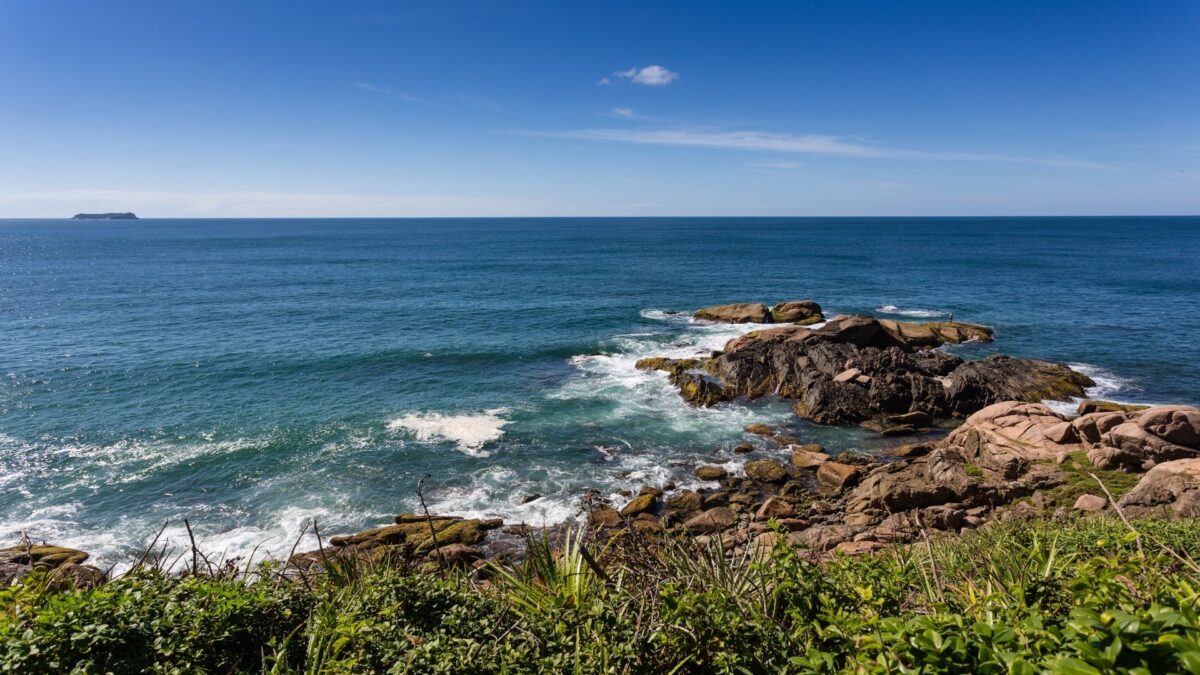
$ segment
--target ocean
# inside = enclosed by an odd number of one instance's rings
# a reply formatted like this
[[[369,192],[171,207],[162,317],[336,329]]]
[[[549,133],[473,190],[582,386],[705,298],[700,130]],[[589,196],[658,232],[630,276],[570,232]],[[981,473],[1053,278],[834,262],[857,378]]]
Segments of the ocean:
[[[325,535],[356,531],[417,508],[416,482],[428,473],[424,494],[432,511],[549,525],[574,517],[585,490],[611,495],[647,484],[696,484],[690,472],[701,461],[736,468],[747,459],[784,454],[765,445],[751,455],[734,455],[733,446],[756,439],[742,430],[753,421],[785,425],[789,433],[834,451],[879,449],[887,444],[864,430],[817,427],[795,419],[786,402],[771,399],[698,410],[683,403],[661,373],[637,371],[636,358],[651,355],[685,356],[717,348],[752,327],[700,325],[687,318],[700,305],[813,298],[827,310],[918,321],[948,318],[994,326],[996,342],[951,347],[967,359],[996,352],[1066,362],[1095,378],[1094,396],[1130,402],[1200,403],[1200,218],[1046,218],[833,218],[186,220],[102,221],[0,220],[0,545],[13,545],[22,534],[90,551],[101,565],[129,562],[166,521],[165,539],[184,542],[186,517],[206,551],[284,555],[314,517]],[[316,547],[310,530],[300,547]]]

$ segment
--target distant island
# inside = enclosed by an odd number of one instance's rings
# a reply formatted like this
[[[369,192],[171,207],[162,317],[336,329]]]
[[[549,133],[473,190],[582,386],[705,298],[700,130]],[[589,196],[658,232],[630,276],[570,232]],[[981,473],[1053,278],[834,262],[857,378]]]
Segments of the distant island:
[[[76,220],[137,220],[138,218],[133,212],[125,212],[123,213],[79,213],[72,217]]]

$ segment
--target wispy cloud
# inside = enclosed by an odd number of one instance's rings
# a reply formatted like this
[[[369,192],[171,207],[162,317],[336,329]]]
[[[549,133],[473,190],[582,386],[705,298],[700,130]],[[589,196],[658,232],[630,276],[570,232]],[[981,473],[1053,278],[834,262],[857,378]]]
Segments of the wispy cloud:
[[[627,70],[614,72],[609,76],[600,78],[595,84],[604,85],[612,84],[614,80],[626,80],[636,84],[647,86],[658,87],[666,86],[678,80],[680,76],[679,73],[671,71],[660,65],[651,65],[643,67],[634,67]]]
[[[926,151],[884,147],[836,136],[813,134],[800,135],[757,131],[718,131],[703,129],[609,129],[574,130],[558,132],[520,132],[526,134],[580,140],[648,145],[692,147],[869,158],[884,158],[976,162],[1012,162],[1077,168],[1106,169],[1111,167],[1101,163],[1056,156],[1042,157],[981,153]]]
[[[609,117],[620,119],[638,120],[647,119],[647,118],[636,113],[632,108],[626,107],[615,107],[603,114]]]
[[[353,82],[352,86],[367,92],[398,98],[405,101],[424,104],[430,104],[434,102],[402,91],[399,91],[389,86],[376,84],[369,82]]]

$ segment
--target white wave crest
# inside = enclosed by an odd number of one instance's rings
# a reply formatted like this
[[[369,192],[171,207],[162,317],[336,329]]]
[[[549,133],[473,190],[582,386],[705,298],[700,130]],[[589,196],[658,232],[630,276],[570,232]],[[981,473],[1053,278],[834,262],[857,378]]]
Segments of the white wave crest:
[[[640,311],[639,315],[644,318],[653,320],[686,323],[691,319],[690,314],[673,310],[664,310],[649,308]]]
[[[877,312],[902,316],[918,318],[932,318],[946,316],[947,312],[935,310],[915,308],[900,308],[894,305],[889,304],[876,307]]]
[[[1088,363],[1067,363],[1069,367],[1089,377],[1095,382],[1094,386],[1085,389],[1085,397],[1074,397],[1068,401],[1043,400],[1042,403],[1056,412],[1070,416],[1075,416],[1079,403],[1086,398],[1091,399],[1097,398],[1120,403],[1131,403],[1120,398],[1142,390],[1132,379],[1123,377],[1103,368]]]
[[[473,414],[445,414],[434,412],[409,413],[391,420],[386,424],[390,431],[407,431],[420,441],[452,441],[458,450],[468,455],[478,457],[488,457],[491,453],[483,450],[483,446],[489,442],[499,439],[504,433],[503,429],[509,422],[500,416],[509,411],[504,408],[496,408]]]

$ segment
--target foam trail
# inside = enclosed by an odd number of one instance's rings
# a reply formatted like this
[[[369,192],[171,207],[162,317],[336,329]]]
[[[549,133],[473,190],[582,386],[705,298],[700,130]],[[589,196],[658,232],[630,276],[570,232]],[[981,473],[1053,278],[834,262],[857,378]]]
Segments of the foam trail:
[[[409,413],[396,418],[388,422],[387,426],[390,431],[409,431],[418,441],[449,441],[455,443],[457,449],[467,455],[478,457],[487,457],[492,453],[482,450],[486,443],[499,439],[504,433],[503,428],[509,422],[500,416],[508,411],[503,408],[485,410],[481,413],[452,415],[433,412]]]
[[[911,308],[900,308],[894,305],[889,305],[876,306],[876,311],[882,313],[917,318],[933,318],[946,316],[948,312],[927,309]]]

